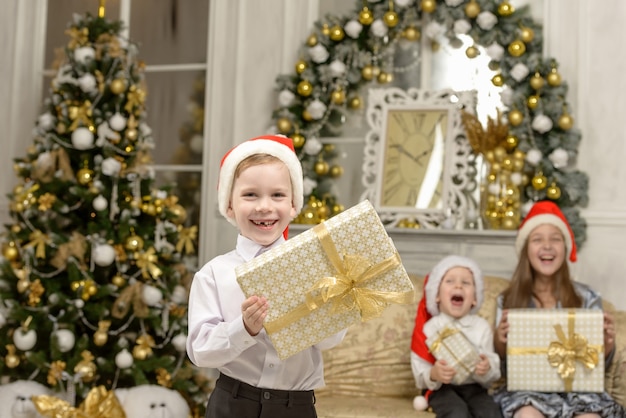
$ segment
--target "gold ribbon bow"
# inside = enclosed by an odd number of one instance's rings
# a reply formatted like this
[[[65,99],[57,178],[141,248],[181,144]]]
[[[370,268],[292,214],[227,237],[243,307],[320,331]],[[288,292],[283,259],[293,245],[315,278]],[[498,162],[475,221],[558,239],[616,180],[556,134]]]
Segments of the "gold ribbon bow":
[[[158,260],[158,257],[155,253],[154,247],[150,247],[148,251],[138,254],[136,264],[141,269],[142,275],[145,279],[151,278],[158,278],[162,273],[161,269],[155,264]]]
[[[118,319],[124,318],[128,313],[132,305],[133,311],[136,316],[140,318],[145,318],[149,316],[149,309],[142,297],[142,288],[143,284],[140,282],[136,282],[135,284],[127,286],[120,294],[113,304],[111,316]]]
[[[332,312],[338,312],[357,309],[363,321],[371,319],[380,315],[389,303],[410,303],[414,297],[413,290],[405,292],[389,292],[370,289],[364,286],[368,281],[402,264],[397,252],[392,256],[375,265],[365,258],[358,255],[345,255],[342,259],[324,223],[316,225],[313,229],[326,255],[331,262],[335,270],[335,276],[325,277],[317,281],[306,293],[306,302],[299,305],[287,314],[273,321],[266,322],[264,326],[269,335],[276,332],[296,322],[327,303],[332,303]]]
[[[571,391],[575,373],[577,361],[584,365],[588,370],[593,370],[598,363],[599,359],[598,350],[588,345],[587,339],[583,336],[574,332],[574,326],[575,316],[573,312],[569,312],[568,317],[568,335],[566,336],[560,324],[554,326],[559,341],[552,341],[548,348],[548,359],[551,366],[557,368],[558,373],[564,382],[566,391]]]
[[[71,50],[84,45],[88,43],[89,39],[89,32],[87,27],[79,28],[73,27],[64,31],[65,34],[71,37],[67,47]]]
[[[445,327],[442,331],[438,333],[438,336],[436,340],[434,340],[430,348],[432,352],[436,353],[437,352],[438,352],[441,347],[441,344],[445,346],[444,341],[447,338],[461,331],[457,330],[459,329],[449,327]]]
[[[141,88],[136,87],[138,86],[133,85],[132,87],[131,85],[127,94],[127,102],[125,106],[125,110],[129,113],[133,112],[134,107],[142,108],[145,101],[146,96],[146,92]]]
[[[179,239],[176,245],[176,251],[180,253],[184,250],[185,253],[189,254],[193,254],[195,250],[194,243],[197,239],[198,227],[196,226],[192,226],[188,228],[185,228],[180,225],[178,227],[179,235]]]
[[[34,230],[28,237],[32,240],[26,244],[26,247],[35,247],[35,254],[37,258],[41,258],[45,259],[46,257],[45,251],[46,245],[48,241],[48,236],[39,230]]]
[[[70,106],[68,110],[69,110],[69,117],[72,121],[69,130],[72,131],[76,129],[81,122],[84,126],[88,127],[92,125],[91,117],[92,115],[92,106],[91,101],[87,100],[80,106]]]
[[[53,396],[47,395],[32,396],[32,400],[38,412],[46,417],[53,418],[125,418],[126,415],[123,409],[113,391],[107,391],[104,386],[99,386],[91,389],[84,401],[79,408],[72,407],[68,402]]]

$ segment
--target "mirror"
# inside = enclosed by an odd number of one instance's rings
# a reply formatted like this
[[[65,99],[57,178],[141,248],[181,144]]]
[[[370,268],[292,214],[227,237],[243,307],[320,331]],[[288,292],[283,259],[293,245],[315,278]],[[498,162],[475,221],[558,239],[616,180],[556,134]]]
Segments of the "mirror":
[[[365,136],[363,172],[363,183],[365,190],[360,199],[370,199],[387,227],[406,226],[407,221],[424,228],[436,228],[448,219],[462,221],[469,208],[476,209],[477,202],[468,192],[468,184],[474,181],[475,170],[469,167],[474,161],[461,119],[461,109],[474,114],[476,105],[476,93],[472,91],[455,92],[449,89],[438,91],[392,88],[369,89],[367,110],[365,116],[370,129]]]

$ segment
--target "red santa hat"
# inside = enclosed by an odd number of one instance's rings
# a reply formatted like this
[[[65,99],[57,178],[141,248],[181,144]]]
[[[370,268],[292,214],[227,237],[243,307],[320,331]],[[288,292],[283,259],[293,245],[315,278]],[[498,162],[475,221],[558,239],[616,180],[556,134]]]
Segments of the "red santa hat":
[[[246,158],[256,154],[266,154],[274,156],[283,162],[289,170],[293,192],[293,204],[297,214],[302,210],[304,197],[303,194],[303,176],[301,164],[296,154],[292,139],[281,135],[267,135],[251,139],[236,146],[227,152],[221,160],[218,185],[218,205],[220,213],[232,224],[236,226],[235,220],[228,217],[227,212],[230,201],[235,172],[240,163]]]
[[[436,360],[430,351],[426,343],[426,337],[423,331],[423,327],[428,320],[434,316],[439,314],[439,308],[436,300],[440,284],[447,271],[455,267],[463,267],[467,268],[472,272],[474,280],[476,297],[476,303],[470,312],[475,313],[479,310],[483,300],[483,278],[482,273],[477,263],[473,260],[466,257],[452,255],[444,258],[434,266],[431,272],[426,277],[424,281],[424,288],[422,297],[419,302],[412,337],[411,350],[421,358],[429,363],[434,364]],[[417,396],[414,400],[414,408],[418,410],[425,410],[428,404],[427,399],[431,391],[427,391],[424,396]]]
[[[539,201],[534,204],[524,219],[518,230],[515,244],[518,257],[521,252],[527,239],[532,231],[537,227],[543,224],[549,224],[557,227],[564,236],[566,247],[570,252],[569,256],[569,260],[574,263],[577,259],[575,239],[574,234],[567,220],[558,206],[553,201]]]

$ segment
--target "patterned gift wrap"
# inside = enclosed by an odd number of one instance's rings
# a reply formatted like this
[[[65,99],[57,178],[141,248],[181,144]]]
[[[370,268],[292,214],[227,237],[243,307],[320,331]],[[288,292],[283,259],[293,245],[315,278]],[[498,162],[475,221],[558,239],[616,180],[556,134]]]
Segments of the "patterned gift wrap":
[[[395,247],[370,202],[366,200],[308,230],[236,268],[237,280],[246,295],[264,295],[271,304],[264,327],[282,360],[311,346],[361,320],[365,321],[380,315],[386,307],[393,303],[411,303],[414,299],[414,289]]]
[[[456,328],[451,327],[447,327],[436,334],[427,339],[426,343],[434,357],[439,360],[443,359],[451,366],[455,368],[456,372],[454,377],[451,383],[459,385],[466,383],[480,359],[478,352],[471,342],[466,337],[464,333]]]
[[[549,310],[527,309],[511,309],[508,313],[509,329],[507,347],[507,386],[509,391],[529,390],[543,392],[604,392],[604,384],[603,312],[599,310],[585,309],[553,309]]]

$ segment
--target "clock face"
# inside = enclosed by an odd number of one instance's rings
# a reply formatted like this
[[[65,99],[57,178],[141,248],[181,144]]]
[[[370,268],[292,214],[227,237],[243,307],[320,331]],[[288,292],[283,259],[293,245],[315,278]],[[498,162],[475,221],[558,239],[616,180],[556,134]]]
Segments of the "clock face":
[[[405,207],[426,209],[434,206],[439,199],[441,188],[441,175],[443,168],[443,143],[446,133],[448,110],[432,109],[390,109],[387,114],[386,125],[383,141],[383,158],[380,188],[380,202],[382,206],[400,208]]]

